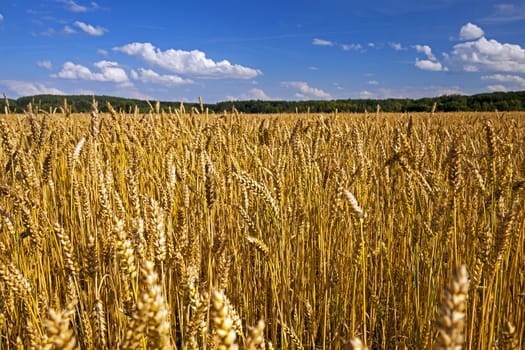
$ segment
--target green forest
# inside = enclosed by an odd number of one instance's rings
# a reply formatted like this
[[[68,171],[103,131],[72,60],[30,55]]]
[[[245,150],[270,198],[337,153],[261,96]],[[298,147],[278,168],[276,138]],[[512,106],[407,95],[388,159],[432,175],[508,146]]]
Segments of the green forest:
[[[341,99],[337,100],[277,101],[256,100],[219,102],[214,104],[184,103],[184,106],[188,111],[195,107],[198,111],[202,107],[212,113],[219,113],[235,109],[242,113],[292,113],[296,112],[329,113],[336,111],[343,112],[362,113],[366,111],[375,112],[379,106],[382,112],[430,112],[435,104],[436,110],[441,112],[466,111],[525,111],[525,91],[518,92],[506,92],[486,93],[467,96],[463,95],[447,95],[431,98],[411,99],[407,98],[401,99],[393,98],[377,100],[373,99]],[[159,106],[160,109],[179,108],[181,102],[175,101],[149,101],[108,96],[70,95],[36,95],[11,99],[5,98],[1,102],[3,111],[8,107],[10,112],[24,112],[30,103],[33,110],[50,111],[67,105],[68,110],[74,113],[86,112],[90,110],[93,97],[99,102],[99,110],[107,112],[107,101],[117,111],[132,113],[136,111],[143,113]]]

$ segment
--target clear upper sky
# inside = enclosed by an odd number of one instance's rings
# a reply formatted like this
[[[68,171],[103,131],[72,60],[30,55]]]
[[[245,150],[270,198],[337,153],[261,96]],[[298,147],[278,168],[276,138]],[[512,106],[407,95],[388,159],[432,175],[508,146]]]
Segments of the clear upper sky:
[[[42,93],[71,94],[98,94],[177,101],[196,101],[199,95],[207,102],[237,99],[284,99],[288,100],[350,98],[421,97],[456,93],[465,94],[494,91],[525,90],[525,2],[513,0],[492,1],[428,0],[381,0],[359,1],[327,0],[310,1],[280,0],[173,1],[1,0],[0,5],[0,91],[13,98]]]

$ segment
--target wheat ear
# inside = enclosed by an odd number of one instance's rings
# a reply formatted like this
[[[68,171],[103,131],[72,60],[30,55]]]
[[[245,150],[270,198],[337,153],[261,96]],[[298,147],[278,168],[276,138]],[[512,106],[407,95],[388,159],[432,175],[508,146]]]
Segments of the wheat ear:
[[[434,350],[461,350],[464,342],[464,328],[465,322],[469,283],[468,271],[465,265],[460,265],[455,270],[449,285],[444,291],[439,311],[439,317],[437,322],[438,334],[437,342],[434,346]]]

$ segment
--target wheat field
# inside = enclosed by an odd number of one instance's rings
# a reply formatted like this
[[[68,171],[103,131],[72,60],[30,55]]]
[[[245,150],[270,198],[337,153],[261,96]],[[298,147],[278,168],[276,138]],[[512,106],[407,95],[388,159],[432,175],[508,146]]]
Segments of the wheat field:
[[[90,114],[71,114],[66,109],[48,113],[27,108],[26,114],[0,116],[0,349],[484,349],[516,349],[525,348],[525,113],[515,113],[334,114],[244,115],[234,110],[212,116],[203,109],[185,110],[183,105],[166,111],[155,106],[146,114],[99,113],[95,101]]]

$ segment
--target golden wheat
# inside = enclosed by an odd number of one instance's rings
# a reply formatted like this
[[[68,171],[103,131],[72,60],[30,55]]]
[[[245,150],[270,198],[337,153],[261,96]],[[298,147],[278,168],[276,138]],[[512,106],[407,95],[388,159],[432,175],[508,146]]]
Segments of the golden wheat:
[[[164,111],[156,101],[145,114],[132,107],[127,115],[102,101],[110,113],[101,113],[95,100],[90,114],[73,114],[66,100],[60,108],[45,113],[30,105],[23,116],[9,113],[0,117],[0,244],[0,348],[80,348],[84,349],[145,348],[337,349],[344,348],[523,348],[525,279],[523,274],[525,234],[525,120],[522,112],[502,115],[456,113],[388,114],[381,111],[365,114],[331,114],[245,115],[234,109],[220,114],[209,113],[203,104],[196,108],[173,106]],[[436,286],[444,285],[458,264],[442,296]]]

